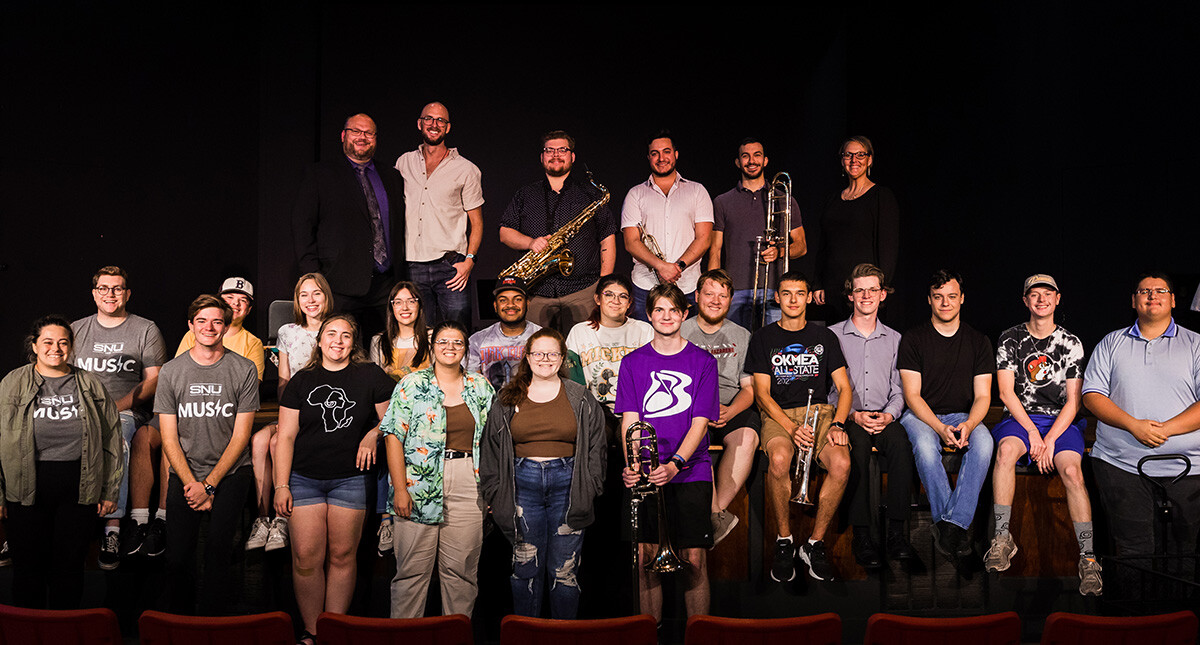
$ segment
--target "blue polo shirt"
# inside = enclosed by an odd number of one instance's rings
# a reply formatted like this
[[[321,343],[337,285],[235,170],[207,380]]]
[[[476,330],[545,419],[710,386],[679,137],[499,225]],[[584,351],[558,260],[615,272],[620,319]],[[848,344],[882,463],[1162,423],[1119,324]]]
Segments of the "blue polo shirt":
[[[1094,392],[1107,396],[1120,408],[1135,418],[1165,421],[1181,413],[1200,399],[1200,335],[1176,325],[1173,318],[1166,332],[1151,341],[1143,337],[1137,324],[1108,334],[1095,348],[1084,373],[1083,394]],[[1193,474],[1200,474],[1200,430],[1172,437],[1157,448],[1148,448],[1126,431],[1098,421],[1092,456],[1131,473],[1136,473],[1138,460],[1147,455],[1183,453],[1193,461]],[[1179,474],[1180,462],[1149,462],[1144,470],[1152,476],[1173,476]]]

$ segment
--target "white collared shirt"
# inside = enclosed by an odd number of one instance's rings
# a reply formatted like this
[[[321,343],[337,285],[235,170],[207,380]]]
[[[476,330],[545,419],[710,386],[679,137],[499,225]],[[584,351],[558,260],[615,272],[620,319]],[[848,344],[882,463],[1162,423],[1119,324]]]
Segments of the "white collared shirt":
[[[643,225],[648,233],[654,237],[666,260],[676,262],[696,238],[695,226],[697,222],[714,222],[712,201],[707,191],[700,183],[687,180],[677,173],[675,182],[665,195],[651,176],[647,181],[630,188],[622,206],[621,229]],[[657,278],[653,269],[635,259],[631,279],[638,288],[649,290],[657,284]],[[676,284],[687,294],[695,291],[701,268],[703,257],[687,267]]]

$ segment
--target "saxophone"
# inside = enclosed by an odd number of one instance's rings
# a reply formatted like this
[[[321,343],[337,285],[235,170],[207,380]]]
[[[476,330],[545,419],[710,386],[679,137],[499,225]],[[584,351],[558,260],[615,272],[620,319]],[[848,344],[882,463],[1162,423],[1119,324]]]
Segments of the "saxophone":
[[[601,197],[586,207],[568,223],[548,237],[546,246],[541,252],[530,250],[516,262],[502,271],[499,275],[521,277],[528,285],[556,269],[564,276],[569,276],[573,269],[573,253],[565,246],[610,198],[610,193],[607,188],[594,182],[591,171],[587,171],[588,181],[602,193]]]

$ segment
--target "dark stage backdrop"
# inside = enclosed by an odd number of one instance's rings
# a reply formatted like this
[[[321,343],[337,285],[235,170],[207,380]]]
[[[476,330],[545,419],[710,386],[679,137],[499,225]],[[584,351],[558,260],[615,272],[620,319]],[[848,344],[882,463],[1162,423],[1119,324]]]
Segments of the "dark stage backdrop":
[[[588,8],[440,5],[434,10],[355,4],[260,3],[243,9],[156,9],[116,4],[0,8],[3,99],[0,109],[0,276],[10,309],[0,320],[0,371],[20,363],[22,337],[30,320],[51,310],[75,318],[92,312],[89,277],[102,264],[119,264],[131,272],[131,310],[158,321],[172,348],[183,333],[187,302],[232,274],[245,275],[259,287],[250,327],[264,337],[268,301],[289,296],[295,275],[288,216],[305,163],[339,154],[338,132],[345,116],[363,110],[376,118],[380,133],[377,161],[389,164],[419,142],[414,121],[423,103],[441,99],[453,113],[450,144],[483,169],[485,242],[475,277],[489,278],[518,255],[497,242],[497,220],[517,187],[538,178],[538,134],[563,127],[578,138],[578,160],[611,189],[617,211],[627,189],[646,178],[645,135],[663,126],[677,133],[681,174],[703,183],[714,197],[735,184],[735,142],[749,134],[765,139],[771,171],[791,172],[803,215],[812,215],[841,186],[836,145],[847,133],[871,136],[878,152],[872,177],[895,190],[902,212],[901,269],[890,313],[903,324],[925,318],[925,276],[942,265],[966,274],[965,319],[992,337],[1027,315],[1019,300],[1020,280],[1034,272],[1053,272],[1063,289],[1062,321],[1092,346],[1108,330],[1129,323],[1130,277],[1142,267],[1157,266],[1179,277],[1179,310],[1184,309],[1200,276],[1193,251],[1199,230],[1193,205],[1198,97],[1190,79],[1196,64],[1196,8],[960,8],[936,12],[875,3],[824,12],[794,9],[770,14],[658,7]],[[617,267],[631,266],[622,249]]]

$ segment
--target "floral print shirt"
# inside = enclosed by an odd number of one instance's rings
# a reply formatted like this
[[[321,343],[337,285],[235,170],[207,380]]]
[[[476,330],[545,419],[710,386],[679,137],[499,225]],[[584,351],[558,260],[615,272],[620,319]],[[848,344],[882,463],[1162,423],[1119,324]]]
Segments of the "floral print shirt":
[[[443,485],[443,464],[446,445],[446,420],[444,397],[431,367],[405,376],[397,385],[381,424],[382,432],[395,436],[402,442],[406,467],[406,485],[413,501],[411,520],[423,524],[438,524],[444,520]],[[475,475],[478,482],[480,438],[494,397],[494,389],[481,373],[464,372],[462,397],[475,420],[472,457]],[[393,513],[394,488],[389,489],[388,512]]]

